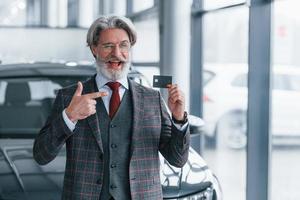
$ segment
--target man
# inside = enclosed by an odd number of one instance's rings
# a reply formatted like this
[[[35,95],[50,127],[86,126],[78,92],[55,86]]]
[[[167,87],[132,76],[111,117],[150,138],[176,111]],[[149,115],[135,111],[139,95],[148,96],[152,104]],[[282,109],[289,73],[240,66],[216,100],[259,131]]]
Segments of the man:
[[[100,199],[133,200],[140,199],[155,200],[162,199],[162,192],[159,174],[160,163],[158,153],[159,152],[167,159],[169,163],[177,167],[182,167],[188,159],[189,139],[189,129],[186,117],[184,95],[175,84],[168,87],[168,106],[172,114],[173,120],[169,115],[159,92],[142,86],[126,78],[130,64],[130,50],[136,41],[136,33],[132,23],[128,18],[113,16],[108,17],[101,17],[94,22],[89,29],[87,36],[87,42],[96,60],[97,74],[84,83],[78,82],[77,86],[71,86],[60,90],[57,95],[51,115],[37,137],[33,146],[35,160],[40,164],[46,164],[55,158],[62,146],[66,143],[67,158],[62,199]]]

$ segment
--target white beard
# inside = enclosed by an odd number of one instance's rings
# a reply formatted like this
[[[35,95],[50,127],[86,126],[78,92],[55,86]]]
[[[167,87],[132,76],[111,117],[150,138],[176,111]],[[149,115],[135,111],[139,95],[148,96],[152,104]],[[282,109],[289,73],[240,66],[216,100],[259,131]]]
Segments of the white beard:
[[[127,76],[128,75],[131,63],[130,61],[125,61],[123,64],[122,68],[119,70],[111,69],[107,67],[106,63],[98,58],[98,56],[97,55],[96,62],[96,68],[97,72],[102,74],[102,75],[110,80],[115,81],[123,78]]]

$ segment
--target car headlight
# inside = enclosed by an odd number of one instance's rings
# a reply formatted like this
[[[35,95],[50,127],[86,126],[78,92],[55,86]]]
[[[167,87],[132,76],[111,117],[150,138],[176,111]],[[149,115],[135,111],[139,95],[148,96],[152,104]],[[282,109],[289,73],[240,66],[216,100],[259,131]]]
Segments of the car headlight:
[[[204,191],[202,191],[198,193],[190,195],[185,197],[174,199],[172,200],[213,200],[213,189],[211,188],[209,188]]]

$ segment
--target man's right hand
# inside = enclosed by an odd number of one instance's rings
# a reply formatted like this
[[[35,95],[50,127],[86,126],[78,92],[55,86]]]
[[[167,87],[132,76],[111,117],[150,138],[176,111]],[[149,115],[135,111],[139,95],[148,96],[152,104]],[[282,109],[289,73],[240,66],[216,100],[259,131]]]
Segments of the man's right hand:
[[[77,85],[77,88],[68,107],[66,109],[66,114],[71,121],[74,122],[84,119],[90,116],[91,115],[96,113],[96,100],[94,99],[107,95],[107,93],[103,92],[96,92],[83,95],[82,96],[83,87],[82,83],[79,81]]]

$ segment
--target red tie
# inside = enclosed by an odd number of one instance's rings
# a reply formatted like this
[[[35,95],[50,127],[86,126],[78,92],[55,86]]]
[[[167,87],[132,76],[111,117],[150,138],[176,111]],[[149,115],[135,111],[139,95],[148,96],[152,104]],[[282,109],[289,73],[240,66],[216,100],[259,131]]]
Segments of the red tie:
[[[111,119],[112,119],[114,115],[118,109],[118,108],[120,104],[119,88],[121,84],[118,82],[109,82],[105,85],[108,85],[112,91],[112,95],[110,100],[109,111],[109,115]]]

